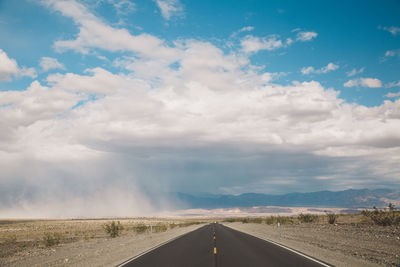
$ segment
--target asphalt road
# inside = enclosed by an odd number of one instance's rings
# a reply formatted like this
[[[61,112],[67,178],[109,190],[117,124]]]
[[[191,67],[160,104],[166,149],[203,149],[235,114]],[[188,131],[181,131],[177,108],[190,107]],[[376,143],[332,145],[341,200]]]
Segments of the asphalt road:
[[[155,249],[125,264],[124,266],[139,267],[155,267],[162,266],[181,267],[186,267],[190,266],[195,267],[242,267],[249,266],[254,267],[263,266],[324,266],[314,261],[313,261],[279,246],[244,233],[240,232],[219,224],[209,224]]]

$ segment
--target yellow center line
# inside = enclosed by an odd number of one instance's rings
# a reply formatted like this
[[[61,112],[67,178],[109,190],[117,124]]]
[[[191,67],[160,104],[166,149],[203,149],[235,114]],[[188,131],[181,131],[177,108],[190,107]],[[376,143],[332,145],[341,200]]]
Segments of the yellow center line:
[[[217,250],[215,246],[214,249],[214,254],[217,254]]]

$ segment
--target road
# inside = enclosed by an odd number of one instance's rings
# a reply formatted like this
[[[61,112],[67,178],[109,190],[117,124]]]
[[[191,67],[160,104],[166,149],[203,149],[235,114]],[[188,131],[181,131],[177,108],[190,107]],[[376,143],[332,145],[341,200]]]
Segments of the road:
[[[222,225],[213,223],[202,227],[194,231],[182,236],[175,240],[157,248],[125,264],[124,266],[137,267],[154,267],[158,266],[185,267],[241,267],[250,266],[254,267],[261,266],[324,266],[319,263],[279,246],[244,233],[232,229]]]

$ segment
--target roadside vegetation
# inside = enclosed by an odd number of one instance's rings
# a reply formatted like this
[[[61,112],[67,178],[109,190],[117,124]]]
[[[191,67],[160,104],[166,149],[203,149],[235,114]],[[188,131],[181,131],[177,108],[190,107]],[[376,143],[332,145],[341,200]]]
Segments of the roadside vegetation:
[[[329,225],[330,224],[335,224],[339,215],[334,213],[327,213],[327,217]]]
[[[373,210],[366,210],[362,211],[362,214],[366,217],[370,219],[374,224],[382,226],[400,225],[400,211],[395,211],[395,206],[391,203],[390,202],[387,209],[378,209],[375,207],[373,207]]]
[[[309,214],[303,214],[301,213],[298,217],[298,221],[302,223],[309,223],[316,222],[318,220],[318,216],[317,215]]]
[[[313,223],[334,225],[339,224],[354,224],[361,225],[370,224],[381,226],[400,226],[400,210],[396,209],[392,203],[387,208],[381,209],[374,207],[370,210],[364,210],[359,213],[338,214],[334,213],[326,213],[325,215],[307,214],[302,213],[296,216],[277,216],[255,217],[234,217],[222,219],[222,222],[240,222],[245,224],[248,223],[275,225],[293,225],[306,223],[307,224]]]
[[[179,219],[173,220],[162,218],[141,218],[125,219],[118,220],[100,219],[82,219],[60,220],[4,220],[0,221],[0,258],[8,257],[33,248],[46,249],[59,245],[80,241],[89,242],[90,240],[98,238],[103,239],[108,237],[115,238],[121,236],[155,234],[165,232],[174,229],[204,223],[205,221],[186,219]]]
[[[114,238],[120,235],[121,231],[123,230],[123,226],[121,224],[119,220],[117,223],[114,221],[112,221],[112,222],[104,224],[104,226],[103,227],[106,232],[107,233],[111,236],[110,237]]]
[[[63,236],[59,233],[55,233],[47,232],[45,234],[44,232],[43,239],[44,245],[47,247],[53,246],[59,244],[62,237]]]

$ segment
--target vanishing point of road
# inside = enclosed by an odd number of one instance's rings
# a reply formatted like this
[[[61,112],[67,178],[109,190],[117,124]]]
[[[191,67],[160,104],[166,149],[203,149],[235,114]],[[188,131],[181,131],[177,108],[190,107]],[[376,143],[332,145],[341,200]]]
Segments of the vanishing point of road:
[[[269,242],[241,232],[232,229],[217,223],[213,223],[202,227],[178,238],[127,262],[122,266],[137,267],[160,267],[164,266],[169,267],[241,267],[252,266],[250,267],[267,266],[329,266],[325,264],[308,257]]]

